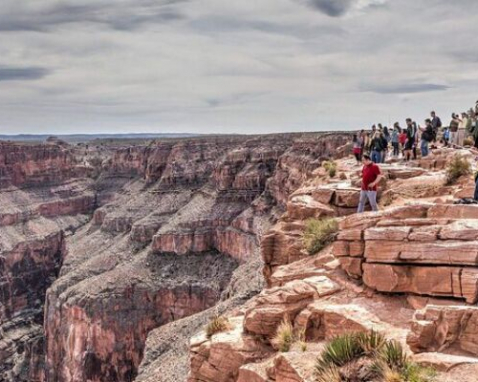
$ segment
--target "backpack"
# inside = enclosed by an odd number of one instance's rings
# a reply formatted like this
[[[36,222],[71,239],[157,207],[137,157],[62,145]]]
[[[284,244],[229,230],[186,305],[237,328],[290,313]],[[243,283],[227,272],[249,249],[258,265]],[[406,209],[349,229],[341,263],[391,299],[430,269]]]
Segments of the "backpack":
[[[436,126],[437,128],[441,128],[442,127],[442,123],[440,118],[438,116],[437,118],[437,122]]]
[[[428,142],[431,142],[433,139],[432,133],[431,135],[429,131],[424,131],[422,134],[422,139]]]

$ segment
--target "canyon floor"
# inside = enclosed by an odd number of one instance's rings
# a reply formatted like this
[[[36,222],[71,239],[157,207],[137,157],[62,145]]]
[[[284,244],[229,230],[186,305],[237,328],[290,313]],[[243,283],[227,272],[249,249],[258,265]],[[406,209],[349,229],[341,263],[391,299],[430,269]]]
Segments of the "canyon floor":
[[[478,205],[453,204],[460,198],[473,195],[473,176],[464,177],[451,186],[446,184],[445,168],[457,153],[474,165],[474,156],[469,150],[437,149],[428,157],[404,164],[393,160],[381,167],[386,178],[381,187],[381,212],[356,215],[361,169],[349,155],[349,134],[333,133],[169,139],[131,146],[83,144],[73,146],[53,140],[45,144],[0,143],[0,360],[0,381],[72,381],[313,382],[315,361],[326,341],[345,333],[375,330],[401,342],[417,362],[438,369],[437,381],[473,381],[478,370],[478,308]],[[303,235],[308,219],[337,218],[341,227],[334,243],[311,257],[304,248]],[[278,352],[270,341],[285,318],[306,335],[307,351],[295,347],[288,353]],[[218,313],[227,316],[231,324],[230,330],[206,338],[203,327]],[[337,174],[332,178],[321,164],[328,159],[337,163]]]

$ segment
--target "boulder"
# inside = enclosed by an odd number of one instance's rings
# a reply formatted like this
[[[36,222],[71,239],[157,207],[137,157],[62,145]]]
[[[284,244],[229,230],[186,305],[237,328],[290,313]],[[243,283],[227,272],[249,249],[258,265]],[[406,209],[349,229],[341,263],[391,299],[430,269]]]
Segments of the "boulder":
[[[297,316],[295,321],[296,327],[304,330],[307,341],[312,341],[329,340],[344,334],[360,332],[366,332],[371,330],[382,331],[386,331],[388,326],[375,315],[362,306],[353,304],[335,304],[329,301],[318,301],[311,304]]]
[[[474,355],[478,355],[478,308],[466,306],[439,306],[429,305],[424,309],[416,312],[410,333],[407,338],[407,342],[412,350],[417,353],[442,351],[450,346],[454,345],[467,352]]]
[[[330,217],[335,216],[335,211],[331,207],[316,201],[310,196],[306,195],[302,195],[291,198],[290,202],[287,205],[287,210],[289,218],[294,219],[300,220],[304,220],[310,218],[315,218]]]
[[[191,340],[190,349],[191,353],[190,364],[190,373],[188,378],[188,382],[235,382],[238,377],[240,367],[245,364],[255,362],[264,358],[270,354],[270,350],[262,344],[251,337],[242,333],[242,318],[237,318],[229,319],[233,327],[230,331],[214,335],[209,341],[203,332]]]
[[[244,323],[244,328],[246,332],[270,338],[275,335],[277,328],[284,319],[289,319],[293,321],[298,313],[307,307],[314,299],[330,295],[339,291],[340,287],[326,276],[318,276],[302,280],[295,280],[288,283],[283,286],[265,290],[256,298],[255,305],[250,308],[246,311]]]

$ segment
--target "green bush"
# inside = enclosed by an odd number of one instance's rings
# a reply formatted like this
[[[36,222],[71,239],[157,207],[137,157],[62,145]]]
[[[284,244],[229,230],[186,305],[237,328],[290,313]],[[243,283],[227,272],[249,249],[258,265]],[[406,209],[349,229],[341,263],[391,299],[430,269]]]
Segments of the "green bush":
[[[337,173],[337,164],[333,161],[325,161],[322,166],[325,168],[331,178],[335,177]]]
[[[381,334],[377,332],[372,330],[371,332],[367,333],[361,333],[357,334],[357,340],[365,355],[368,356],[373,356],[379,354],[383,350],[387,343],[385,337]]]
[[[222,316],[217,315],[212,317],[210,321],[207,325],[205,329],[207,338],[211,338],[213,335],[221,332],[225,332],[231,330],[231,325],[228,319],[227,318]]]
[[[447,184],[450,185],[454,184],[460,177],[471,174],[471,165],[469,161],[465,158],[457,154],[451,161],[448,165],[446,170]]]
[[[364,352],[360,345],[357,334],[348,334],[337,337],[327,344],[319,359],[316,367],[319,372],[331,366],[336,366],[338,367],[343,366],[363,356]]]
[[[307,251],[311,256],[319,252],[323,249],[329,244],[333,241],[338,231],[338,223],[336,219],[330,218],[325,219],[311,219],[307,220],[303,238],[304,245]]]
[[[371,381],[390,382],[433,382],[437,373],[432,369],[423,367],[410,361],[408,356],[399,342],[385,339],[382,335],[373,331],[368,333],[348,334],[337,337],[327,344],[316,363],[316,378],[318,382],[349,382],[352,375],[354,382],[367,382]]]

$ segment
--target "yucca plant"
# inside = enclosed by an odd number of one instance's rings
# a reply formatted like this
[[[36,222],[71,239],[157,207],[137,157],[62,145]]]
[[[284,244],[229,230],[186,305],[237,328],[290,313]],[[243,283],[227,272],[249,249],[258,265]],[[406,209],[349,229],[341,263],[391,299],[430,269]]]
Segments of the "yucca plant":
[[[434,382],[435,373],[433,369],[425,368],[412,362],[399,342],[392,340],[386,340],[384,336],[374,331],[367,333],[348,334],[337,337],[328,343],[316,363],[316,378],[318,382],[367,382],[371,381],[390,382]]]
[[[357,340],[365,355],[368,356],[374,356],[380,353],[386,344],[387,342],[384,336],[376,331],[372,330],[372,331],[364,333],[357,333]]]
[[[323,249],[329,244],[333,241],[339,229],[337,220],[332,218],[328,218],[324,219],[310,219],[306,221],[306,225],[303,238],[304,245],[307,251],[311,256],[319,252]]]
[[[207,338],[211,338],[213,335],[221,332],[225,332],[230,330],[232,326],[227,318],[222,316],[216,315],[211,318],[211,319],[209,323],[207,324],[205,329]]]
[[[294,334],[294,330],[289,318],[285,318],[282,322],[277,329],[275,337],[271,341],[274,347],[281,352],[288,352],[291,348],[295,341]]]
[[[401,344],[395,340],[391,340],[386,342],[378,356],[383,362],[391,368],[395,370],[402,370],[409,363],[409,359]]]
[[[364,355],[363,350],[360,345],[355,334],[348,334],[334,338],[331,342],[327,344],[319,359],[318,359],[316,368],[319,373],[331,366],[336,366],[340,367]]]

